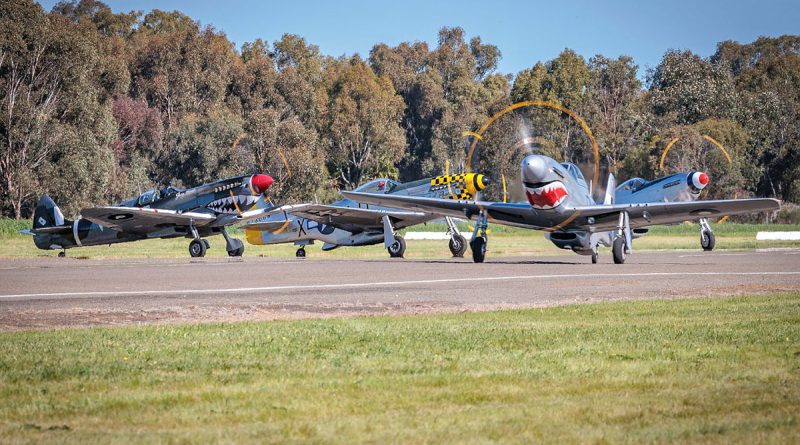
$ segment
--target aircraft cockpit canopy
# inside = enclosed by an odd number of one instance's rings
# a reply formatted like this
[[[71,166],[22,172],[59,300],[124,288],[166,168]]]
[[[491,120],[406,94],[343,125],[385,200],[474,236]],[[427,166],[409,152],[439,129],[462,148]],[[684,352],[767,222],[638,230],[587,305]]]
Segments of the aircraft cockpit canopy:
[[[161,199],[174,196],[178,194],[181,190],[173,186],[168,186],[166,187],[160,191]]]
[[[621,184],[618,188],[618,190],[625,191],[635,191],[641,188],[646,182],[644,179],[636,177],[638,178],[633,178],[626,181]]]
[[[137,204],[139,206],[147,206],[160,199],[160,192],[157,190],[150,190],[143,193],[138,197]]]
[[[586,182],[585,178],[578,166],[573,163],[562,163],[561,165],[577,180],[579,184],[585,184]]]
[[[391,191],[401,183],[390,179],[383,178],[379,178],[366,183],[353,190],[357,192],[374,193],[387,193]]]

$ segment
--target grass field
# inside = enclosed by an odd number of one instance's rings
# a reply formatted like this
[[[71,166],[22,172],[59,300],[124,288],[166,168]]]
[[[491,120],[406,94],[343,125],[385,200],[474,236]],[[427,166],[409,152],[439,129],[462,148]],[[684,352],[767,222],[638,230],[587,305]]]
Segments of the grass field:
[[[800,293],[761,296],[580,305],[543,309],[410,317],[374,317],[258,323],[77,329],[0,334],[0,443],[262,442],[267,443],[498,443],[626,443],[665,442],[742,443],[800,443]]]
[[[150,240],[106,246],[96,246],[69,250],[68,256],[83,258],[164,258],[188,256],[188,239],[170,239],[166,240]],[[505,256],[572,254],[571,252],[558,249],[539,232],[494,224],[490,226],[489,256]],[[800,247],[800,241],[755,241],[757,231],[800,231],[800,225],[756,225],[727,223],[713,226],[717,237],[716,249],[743,249],[789,247]],[[699,249],[699,229],[697,224],[683,224],[674,226],[653,227],[650,233],[634,242],[634,250]],[[55,257],[58,252],[37,250],[29,236],[19,235],[19,231],[30,227],[29,221],[0,220],[0,258],[31,258],[39,256]],[[322,252],[317,244],[307,248],[309,258],[384,258],[388,255],[382,245],[338,249],[328,252]],[[446,258],[450,256],[446,241],[408,240],[406,258]],[[284,258],[293,256],[297,247],[290,244],[263,246],[245,244],[245,256],[259,256]],[[210,257],[227,257],[222,236],[209,238],[213,247],[207,252]],[[444,224],[434,223],[412,227],[412,231],[447,231]],[[471,231],[471,227],[465,224],[460,228],[467,237]],[[232,231],[232,235],[243,238],[243,233],[237,229]],[[610,254],[610,249],[601,249],[601,254]]]

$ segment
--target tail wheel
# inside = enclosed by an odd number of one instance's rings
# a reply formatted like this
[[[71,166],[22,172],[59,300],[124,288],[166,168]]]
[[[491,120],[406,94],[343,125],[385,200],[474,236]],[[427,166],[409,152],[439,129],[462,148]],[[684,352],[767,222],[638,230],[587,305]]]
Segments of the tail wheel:
[[[612,249],[613,258],[615,264],[623,264],[626,258],[624,237],[619,237],[615,238],[613,242]]]
[[[404,254],[406,248],[406,244],[402,236],[396,235],[394,238],[394,243],[389,246],[387,250],[392,258],[402,258]]]
[[[304,258],[306,257],[306,253],[305,249],[301,247],[302,248],[298,248],[296,252],[296,257],[299,258]]]
[[[455,257],[463,257],[467,249],[467,241],[463,236],[459,234],[454,234],[451,238],[449,242],[449,248],[454,258]]]
[[[207,242],[204,240],[192,240],[189,246],[189,252],[192,257],[201,257],[205,256],[207,248]]]
[[[704,251],[712,251],[715,246],[715,236],[713,232],[703,230],[701,233],[701,246]]]
[[[486,238],[482,237],[476,237],[471,243],[471,249],[474,263],[480,263],[484,262],[486,251],[486,247],[487,243]]]

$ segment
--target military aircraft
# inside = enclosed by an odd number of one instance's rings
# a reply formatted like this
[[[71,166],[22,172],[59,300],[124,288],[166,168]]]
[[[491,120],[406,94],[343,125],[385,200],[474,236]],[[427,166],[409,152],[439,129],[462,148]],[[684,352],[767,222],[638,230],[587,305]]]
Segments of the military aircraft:
[[[227,226],[263,216],[272,210],[265,204],[264,195],[274,181],[269,175],[256,174],[229,178],[185,190],[172,187],[144,192],[136,198],[109,207],[96,207],[83,209],[76,220],[67,220],[52,199],[45,194],[41,197],[34,212],[33,229],[25,232],[31,234],[37,247],[41,249],[60,250],[59,256],[64,257],[66,249],[77,247],[109,244],[155,238],[192,237],[188,251],[192,257],[203,257],[210,246],[205,237],[222,233],[226,241],[226,248],[230,256],[242,256],[245,247],[241,240],[230,237],[226,231]]]
[[[402,210],[380,206],[361,205],[348,199],[344,199],[330,204],[304,204],[283,206],[283,213],[275,213],[252,221],[245,225],[246,238],[249,243],[256,245],[291,243],[299,246],[296,252],[296,257],[306,257],[305,246],[317,240],[323,242],[322,250],[328,251],[341,246],[362,246],[383,243],[391,257],[403,257],[406,245],[402,236],[396,234],[396,230],[437,219],[438,215],[426,212]],[[460,199],[471,199],[491,182],[486,175],[470,173],[438,176],[407,183],[401,183],[387,178],[375,179],[356,188],[357,192],[384,196],[414,196],[449,200]],[[463,256],[467,248],[467,241],[459,232],[451,218],[446,217],[450,237],[449,248],[453,256]]]
[[[557,246],[584,255],[591,255],[593,264],[598,261],[598,244],[612,247],[614,263],[622,264],[631,251],[633,239],[646,233],[646,226],[678,223],[688,220],[700,220],[704,248],[713,247],[713,234],[705,218],[718,216],[777,210],[781,205],[776,199],[743,199],[695,201],[700,191],[709,181],[708,176],[701,172],[679,173],[648,182],[636,177],[617,187],[613,174],[609,179],[603,202],[598,203],[593,199],[590,185],[575,164],[558,162],[544,155],[530,154],[521,161],[521,181],[528,203],[513,203],[460,200],[446,200],[423,197],[372,194],[355,191],[342,193],[351,200],[363,203],[472,219],[477,221],[470,244],[474,262],[484,262],[487,240],[486,230],[488,222],[545,231],[547,238]]]

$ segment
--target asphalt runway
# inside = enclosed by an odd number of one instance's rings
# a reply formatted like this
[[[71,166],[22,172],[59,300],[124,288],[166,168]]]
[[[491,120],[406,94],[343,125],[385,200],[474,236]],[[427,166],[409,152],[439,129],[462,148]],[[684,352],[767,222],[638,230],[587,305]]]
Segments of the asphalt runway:
[[[588,257],[573,255],[542,257],[488,257],[485,264],[473,264],[470,259],[415,260],[355,260],[234,258],[131,260],[86,260],[56,257],[21,260],[0,260],[0,330],[77,326],[256,320],[379,314],[408,314],[487,310],[620,300],[715,296],[800,290],[800,250],[775,250],[771,251],[721,252],[681,251],[634,253],[624,265],[613,265],[609,254],[601,257],[601,264],[591,265]]]

